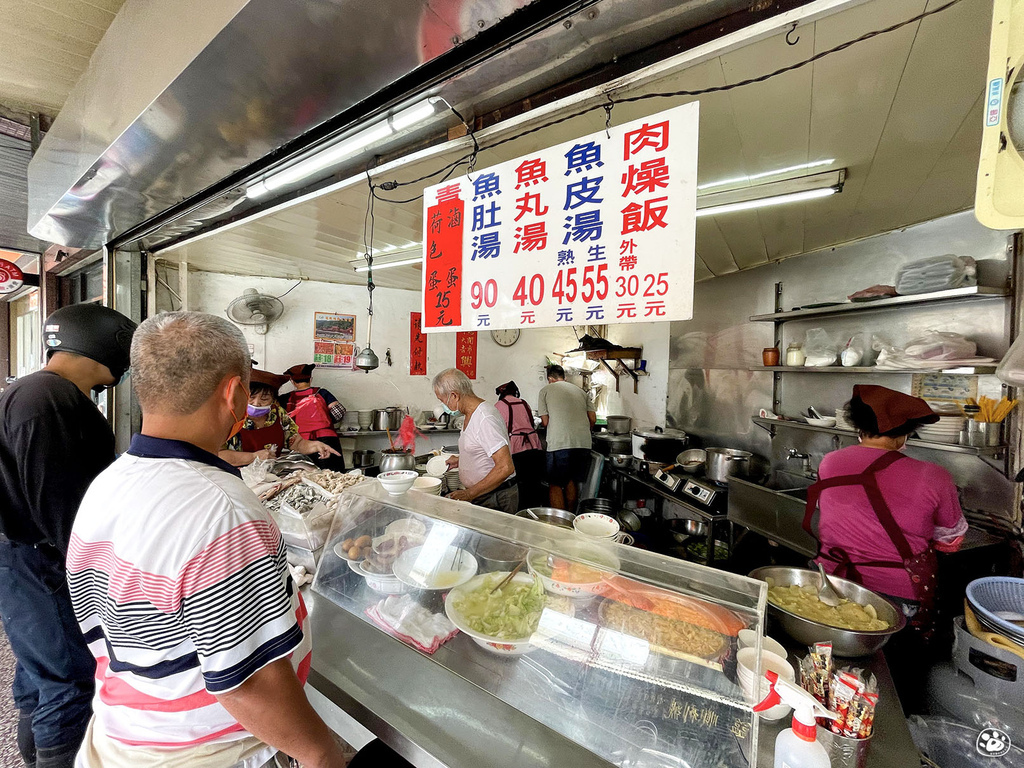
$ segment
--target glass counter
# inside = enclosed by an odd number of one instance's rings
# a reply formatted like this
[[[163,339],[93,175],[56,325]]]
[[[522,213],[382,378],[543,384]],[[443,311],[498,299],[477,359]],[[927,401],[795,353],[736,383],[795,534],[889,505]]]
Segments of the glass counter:
[[[356,617],[404,641],[409,652],[423,656],[614,765],[635,767],[744,768],[757,753],[757,718],[735,679],[736,634],[745,627],[763,633],[767,585],[758,581],[613,543],[584,537],[573,531],[414,491],[390,497],[377,481],[368,481],[342,494],[312,590]],[[416,619],[403,626],[397,617]]]

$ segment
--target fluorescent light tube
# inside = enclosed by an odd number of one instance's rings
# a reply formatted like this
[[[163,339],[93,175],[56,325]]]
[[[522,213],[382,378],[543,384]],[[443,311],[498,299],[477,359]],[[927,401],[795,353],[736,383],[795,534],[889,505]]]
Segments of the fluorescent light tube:
[[[421,255],[418,257],[410,258],[396,261],[380,263],[375,262],[373,266],[374,270],[386,269],[388,268],[412,265],[422,263],[423,259]],[[367,272],[370,268],[365,264],[355,267],[354,271],[358,273]]]
[[[434,103],[430,100],[426,100],[410,107],[394,115],[391,119],[391,125],[395,131],[401,131],[433,116],[435,109]]]
[[[790,174],[800,171],[832,165],[836,159],[825,159],[796,165],[751,175],[745,175],[698,185],[697,190],[701,191],[721,187],[748,183],[752,181]]]
[[[726,204],[699,209],[695,212],[697,217],[711,216],[746,210],[792,203],[827,197],[836,194],[839,190],[833,187],[822,189],[816,189]]]
[[[337,164],[368,146],[398,131],[404,130],[433,116],[435,112],[434,101],[428,99],[405,109],[390,117],[346,139],[327,147],[303,160],[279,172],[270,175],[248,187],[245,196],[250,199],[260,198],[279,188],[290,185]]]

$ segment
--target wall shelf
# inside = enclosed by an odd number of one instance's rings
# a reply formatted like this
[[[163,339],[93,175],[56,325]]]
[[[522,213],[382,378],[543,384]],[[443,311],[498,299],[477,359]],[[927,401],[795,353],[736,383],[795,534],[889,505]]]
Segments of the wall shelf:
[[[647,371],[639,368],[643,353],[642,347],[616,347],[608,349],[586,350],[586,359],[599,361],[616,379],[616,391],[619,392],[619,379],[622,374],[627,374],[632,378],[634,387],[634,394],[638,394],[638,387],[639,377],[648,375]],[[589,379],[592,372],[583,371],[586,386],[589,387]],[[627,360],[632,361],[632,367],[625,364]],[[573,351],[565,354],[573,354],[579,351]],[[616,363],[614,367],[609,361]]]
[[[964,454],[985,457],[997,457],[1006,451],[1006,446],[979,447],[931,442],[912,438],[907,441],[908,446],[946,452]],[[858,436],[856,431],[834,428],[820,427],[796,421],[753,417],[752,422],[769,430],[780,427],[790,429],[822,433],[854,439]]]
[[[792,310],[752,316],[748,319],[753,322],[779,322],[798,319],[807,319],[856,312],[874,311],[889,308],[901,308],[910,305],[923,304],[953,300],[987,299],[1008,297],[1009,293],[1006,288],[980,286],[969,286],[963,288],[860,302],[844,302],[834,306]]]
[[[926,375],[935,374],[981,375],[994,373],[998,362],[987,365],[954,367],[947,369],[889,369],[872,366],[868,367],[846,367],[838,366],[816,367],[761,366],[748,368],[748,370],[781,373],[821,373],[844,374],[886,374],[909,375],[922,374]]]

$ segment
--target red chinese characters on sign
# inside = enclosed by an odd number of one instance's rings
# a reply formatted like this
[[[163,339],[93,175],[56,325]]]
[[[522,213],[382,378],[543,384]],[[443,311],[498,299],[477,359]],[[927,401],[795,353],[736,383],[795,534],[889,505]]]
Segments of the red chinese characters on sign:
[[[425,274],[424,307],[426,327],[437,328],[461,325],[462,257],[464,203],[460,197],[460,184],[450,184],[437,190],[437,204],[427,209],[424,268]]]
[[[477,357],[477,332],[458,332],[456,335],[456,368],[466,374],[469,379],[476,379]]]
[[[11,293],[21,288],[24,283],[24,276],[20,268],[12,262],[6,260],[0,259],[0,294]]]
[[[410,376],[426,376],[427,344],[426,335],[422,332],[421,319],[421,312],[412,312],[410,318]]]

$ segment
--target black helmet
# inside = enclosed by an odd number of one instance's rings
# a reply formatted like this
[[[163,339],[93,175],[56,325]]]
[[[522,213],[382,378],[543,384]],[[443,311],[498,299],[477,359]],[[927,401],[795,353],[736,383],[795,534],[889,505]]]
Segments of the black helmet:
[[[49,357],[52,353],[60,351],[70,352],[93,360],[107,367],[116,380],[120,380],[130,365],[130,350],[132,337],[137,326],[133,321],[115,310],[95,304],[78,304],[59,309],[47,318],[44,327],[44,342]]]

